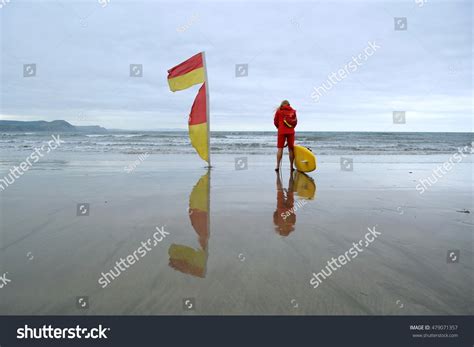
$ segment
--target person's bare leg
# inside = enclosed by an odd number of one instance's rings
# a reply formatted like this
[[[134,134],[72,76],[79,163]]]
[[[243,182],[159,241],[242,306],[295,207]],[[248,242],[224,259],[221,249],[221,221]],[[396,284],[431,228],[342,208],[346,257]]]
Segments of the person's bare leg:
[[[281,161],[283,154],[283,148],[278,148],[277,153],[277,165],[275,170],[279,170],[281,162]]]
[[[290,164],[290,168],[293,172],[294,168],[293,166],[294,162],[294,150],[289,148],[289,156]]]

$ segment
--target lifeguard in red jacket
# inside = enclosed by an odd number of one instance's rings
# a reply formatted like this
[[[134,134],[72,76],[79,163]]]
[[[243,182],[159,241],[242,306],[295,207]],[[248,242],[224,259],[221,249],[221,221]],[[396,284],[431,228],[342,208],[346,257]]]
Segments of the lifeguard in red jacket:
[[[277,145],[278,149],[277,154],[277,165],[275,171],[279,171],[280,166],[283,153],[283,149],[285,145],[285,140],[288,146],[291,172],[295,169],[293,168],[294,158],[294,152],[295,128],[297,124],[297,120],[296,111],[290,105],[289,101],[284,100],[276,111],[274,118],[274,124],[278,130],[278,136]]]

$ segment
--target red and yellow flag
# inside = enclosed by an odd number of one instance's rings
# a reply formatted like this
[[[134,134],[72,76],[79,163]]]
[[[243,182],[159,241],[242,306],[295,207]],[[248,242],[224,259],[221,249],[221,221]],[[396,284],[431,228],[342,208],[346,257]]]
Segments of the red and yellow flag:
[[[168,70],[168,83],[171,91],[173,92],[186,89],[196,84],[204,83],[206,78],[205,74],[203,58],[203,54],[202,52],[195,55],[187,60],[172,68]]]
[[[206,161],[209,161],[208,154],[208,131],[207,116],[206,83],[203,83],[196,97],[192,106],[188,121],[189,135],[191,143],[198,153],[201,158]]]
[[[171,91],[183,90],[200,83],[203,83],[196,97],[192,106],[188,121],[189,131],[189,136],[192,144],[202,159],[210,163],[209,152],[209,136],[208,101],[206,86],[206,77],[204,53],[201,52],[178,65],[168,70],[168,83]]]

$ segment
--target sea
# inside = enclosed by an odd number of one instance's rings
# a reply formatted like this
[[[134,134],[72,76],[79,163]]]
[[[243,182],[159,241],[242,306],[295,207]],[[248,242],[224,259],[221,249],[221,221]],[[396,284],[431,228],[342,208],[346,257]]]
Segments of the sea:
[[[411,133],[389,132],[297,132],[296,143],[310,148],[315,154],[322,155],[424,155],[446,154],[456,152],[459,148],[468,146],[472,149],[474,137],[473,133]],[[60,138],[65,142],[54,151],[65,152],[79,152],[137,154],[143,153],[154,154],[167,154],[194,153],[186,131],[110,131],[101,134],[75,133],[59,133]],[[211,152],[218,154],[274,154],[276,145],[276,132],[211,132]],[[51,134],[46,132],[10,133],[0,133],[0,150],[5,152],[30,151],[51,139]]]

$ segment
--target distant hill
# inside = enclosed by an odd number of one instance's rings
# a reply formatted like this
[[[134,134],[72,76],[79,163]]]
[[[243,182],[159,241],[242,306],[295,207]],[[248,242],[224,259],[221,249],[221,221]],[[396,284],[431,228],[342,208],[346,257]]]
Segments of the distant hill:
[[[18,121],[0,120],[0,132],[39,132],[43,131],[52,132],[98,132],[102,133],[108,130],[104,128],[99,126],[74,126],[66,121],[62,120],[55,120],[50,122],[44,121]]]

